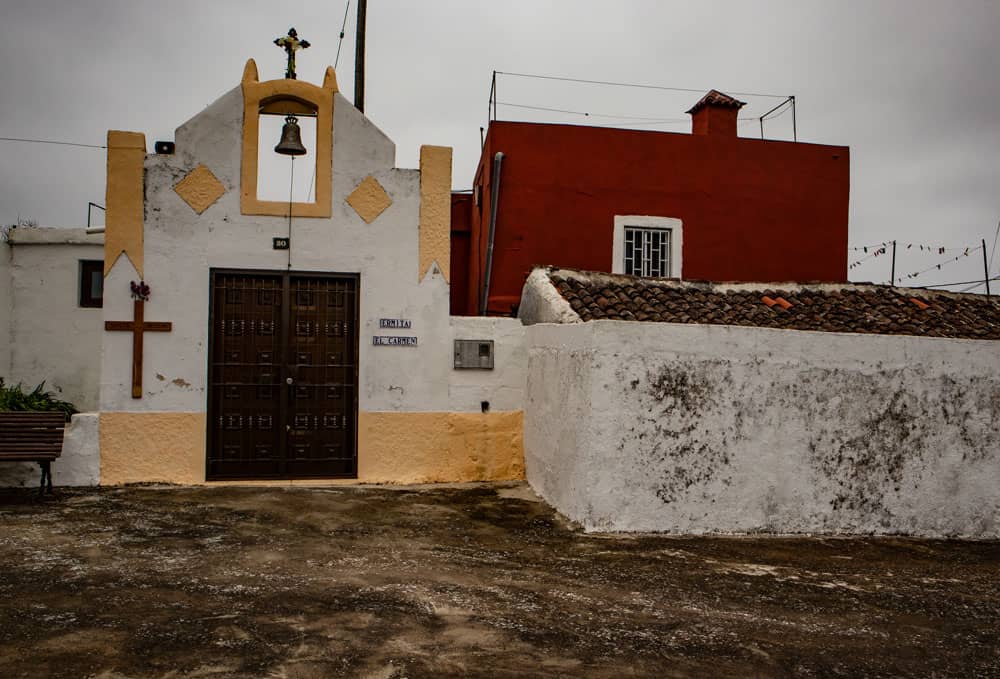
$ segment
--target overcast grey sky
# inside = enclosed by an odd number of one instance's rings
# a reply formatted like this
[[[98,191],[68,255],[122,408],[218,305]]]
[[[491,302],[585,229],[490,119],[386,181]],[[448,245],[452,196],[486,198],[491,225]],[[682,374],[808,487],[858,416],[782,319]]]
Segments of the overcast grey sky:
[[[701,2],[656,0],[588,1],[370,0],[368,10],[366,114],[397,143],[397,165],[415,167],[420,143],[455,147],[455,188],[468,188],[479,152],[479,126],[484,125],[492,70],[725,91],[794,94],[798,100],[798,140],[851,146],[851,245],[866,245],[889,240],[954,247],[978,244],[983,237],[991,250],[1000,212],[1000,2],[983,0]],[[325,66],[334,62],[345,0],[283,2],[239,0],[0,0],[0,135],[102,145],[108,128],[145,132],[148,142],[173,138],[173,130],[239,82],[246,58],[256,59],[262,80],[283,76],[282,52],[270,42],[293,25],[313,46],[298,57],[299,78],[320,83]],[[27,217],[49,226],[84,225],[89,201],[104,204],[104,150],[0,141],[0,224]],[[622,116],[679,119],[699,95],[500,78],[500,101]],[[982,257],[979,252],[912,280],[914,285],[982,278]],[[500,106],[499,118],[562,122],[619,123],[623,120],[539,112]],[[337,74],[343,93],[353,96],[354,0]],[[897,275],[926,268],[945,258],[913,250],[900,252]],[[878,256],[849,272],[853,280],[888,280],[888,259]],[[758,116],[779,100],[741,97],[749,102],[743,116]],[[767,126],[767,136],[790,138],[790,114]],[[688,132],[690,124],[670,122],[641,128]],[[760,135],[752,120],[740,126],[743,136]],[[991,272],[1000,271],[1000,254]]]

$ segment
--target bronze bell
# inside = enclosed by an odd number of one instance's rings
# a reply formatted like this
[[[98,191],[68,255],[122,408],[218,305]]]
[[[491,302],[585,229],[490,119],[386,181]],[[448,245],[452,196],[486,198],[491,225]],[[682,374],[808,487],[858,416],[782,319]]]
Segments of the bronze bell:
[[[300,128],[297,123],[297,118],[291,114],[285,117],[285,123],[283,126],[280,142],[273,148],[276,153],[284,155],[297,156],[306,154],[307,150],[301,142],[301,135]]]

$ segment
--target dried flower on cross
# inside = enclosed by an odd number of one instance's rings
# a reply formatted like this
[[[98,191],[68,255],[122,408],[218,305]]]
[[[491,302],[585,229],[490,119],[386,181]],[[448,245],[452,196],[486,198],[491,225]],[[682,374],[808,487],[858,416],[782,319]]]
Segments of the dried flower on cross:
[[[132,298],[135,300],[148,301],[151,291],[149,286],[143,281],[137,283],[134,281],[130,281],[130,286]]]

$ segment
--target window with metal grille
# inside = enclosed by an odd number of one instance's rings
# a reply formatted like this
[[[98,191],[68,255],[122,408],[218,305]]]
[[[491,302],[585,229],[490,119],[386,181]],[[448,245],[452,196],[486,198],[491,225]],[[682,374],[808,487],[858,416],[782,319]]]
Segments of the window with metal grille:
[[[627,226],[624,230],[624,265],[623,270],[625,274],[649,277],[671,277],[671,229],[667,229]]]

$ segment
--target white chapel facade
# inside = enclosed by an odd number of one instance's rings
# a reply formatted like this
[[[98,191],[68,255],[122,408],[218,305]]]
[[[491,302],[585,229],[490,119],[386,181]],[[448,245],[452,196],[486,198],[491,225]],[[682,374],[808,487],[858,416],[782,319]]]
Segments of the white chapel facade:
[[[522,478],[523,329],[517,319],[449,318],[451,148],[422,146],[419,170],[396,169],[394,144],[338,92],[334,70],[328,67],[322,86],[290,78],[261,82],[250,59],[240,84],[176,130],[175,143],[151,154],[141,133],[109,131],[99,423],[101,483],[157,482],[192,483],[265,481],[418,482]],[[307,203],[261,200],[256,189],[258,151],[258,120],[264,115],[310,117],[316,121],[316,150],[296,160],[296,170],[315,173],[315,201]],[[456,369],[455,340],[478,341],[493,363],[490,370]]]

